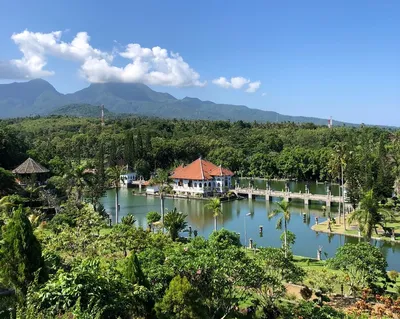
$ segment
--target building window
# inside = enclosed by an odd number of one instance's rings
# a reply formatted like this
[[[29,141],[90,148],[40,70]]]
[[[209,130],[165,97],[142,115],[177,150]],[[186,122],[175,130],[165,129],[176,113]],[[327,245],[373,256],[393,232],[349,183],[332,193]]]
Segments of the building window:
[[[202,183],[199,183],[199,187],[202,188]]]
[[[209,187],[211,187],[211,182],[209,182]]]
[[[194,183],[194,187],[197,187],[197,183]]]
[[[220,187],[220,183],[218,181],[217,186]]]

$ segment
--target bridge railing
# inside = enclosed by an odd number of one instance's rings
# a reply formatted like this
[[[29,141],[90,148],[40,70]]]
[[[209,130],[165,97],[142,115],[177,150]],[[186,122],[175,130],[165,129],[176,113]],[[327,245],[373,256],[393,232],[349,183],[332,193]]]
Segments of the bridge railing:
[[[340,196],[335,196],[331,194],[317,194],[297,192],[284,191],[280,191],[268,189],[257,189],[253,187],[247,187],[243,188],[239,187],[235,187],[234,191],[241,193],[266,195],[280,197],[287,197],[304,199],[319,200],[324,201],[328,200],[335,201],[340,201]]]

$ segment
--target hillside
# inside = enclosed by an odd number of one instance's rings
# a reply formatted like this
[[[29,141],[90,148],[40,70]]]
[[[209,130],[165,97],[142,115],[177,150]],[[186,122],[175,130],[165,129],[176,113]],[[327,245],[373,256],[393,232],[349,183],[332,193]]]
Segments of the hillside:
[[[100,107],[89,104],[69,104],[64,106],[63,106],[51,112],[50,111],[50,115],[63,115],[79,117],[100,117],[101,111]],[[104,112],[105,116],[109,116],[112,114],[108,109],[104,108]]]
[[[186,97],[182,99],[178,99],[167,93],[156,92],[144,84],[118,83],[112,83],[92,84],[86,88],[71,94],[61,94],[49,83],[44,80],[38,79],[22,83],[0,84],[0,118],[21,117],[33,115],[61,114],[65,111],[69,115],[85,116],[86,112],[90,116],[94,116],[95,110],[89,107],[84,110],[76,105],[99,105],[104,104],[111,113],[123,113],[164,118],[200,119],[219,120],[270,122],[282,122],[289,121],[302,123],[309,122],[319,125],[327,125],[327,119],[284,115],[274,112],[248,108],[243,105],[219,104],[209,101],[205,101],[195,98]],[[345,123],[335,122],[337,126]],[[59,108],[68,105],[64,108]]]

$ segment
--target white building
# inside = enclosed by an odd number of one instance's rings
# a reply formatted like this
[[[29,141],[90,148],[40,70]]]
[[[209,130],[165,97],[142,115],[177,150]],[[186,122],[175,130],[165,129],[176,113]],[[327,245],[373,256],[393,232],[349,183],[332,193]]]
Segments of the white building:
[[[120,186],[123,187],[128,187],[135,181],[136,181],[138,176],[137,175],[135,172],[131,172],[129,173],[128,173],[120,175],[120,179],[121,181]]]
[[[157,185],[148,185],[150,186],[146,186],[146,194],[153,195],[157,194],[159,191],[159,186]]]
[[[171,177],[174,181],[173,189],[176,194],[183,195],[195,195],[204,196],[213,194],[215,192],[222,193],[228,191],[232,185],[232,176],[234,175],[230,170],[214,164],[200,158],[186,166],[180,166],[176,168]]]

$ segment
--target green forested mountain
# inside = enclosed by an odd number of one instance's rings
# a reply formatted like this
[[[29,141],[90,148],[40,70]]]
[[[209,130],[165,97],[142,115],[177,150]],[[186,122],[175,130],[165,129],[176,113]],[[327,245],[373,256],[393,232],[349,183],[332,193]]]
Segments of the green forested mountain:
[[[69,104],[58,108],[50,113],[50,115],[62,115],[80,117],[100,117],[101,111],[101,110],[100,106],[97,106],[89,104]],[[109,116],[112,114],[108,109],[104,108],[104,112],[105,116]]]
[[[27,82],[20,83],[2,84],[0,86],[0,118],[15,117],[21,117],[39,114],[45,114],[58,107],[66,104],[67,100],[64,95],[56,91],[56,90],[51,84],[44,80],[38,79]]]
[[[327,119],[283,115],[275,112],[252,109],[242,105],[219,104],[194,98],[186,97],[182,99],[177,99],[170,94],[157,92],[142,84],[114,83],[106,83],[92,84],[88,87],[72,94],[61,94],[49,83],[40,79],[22,83],[0,84],[0,118],[21,117],[33,115],[46,115],[52,113],[61,106],[72,104],[86,104],[99,105],[104,104],[107,109],[114,113],[124,113],[163,118],[200,119],[213,120],[229,120],[236,121],[241,120],[251,122],[283,122],[288,121],[302,123],[309,122],[319,125],[327,125]],[[341,125],[341,122],[335,122],[336,125]],[[56,113],[61,114],[59,109]]]

